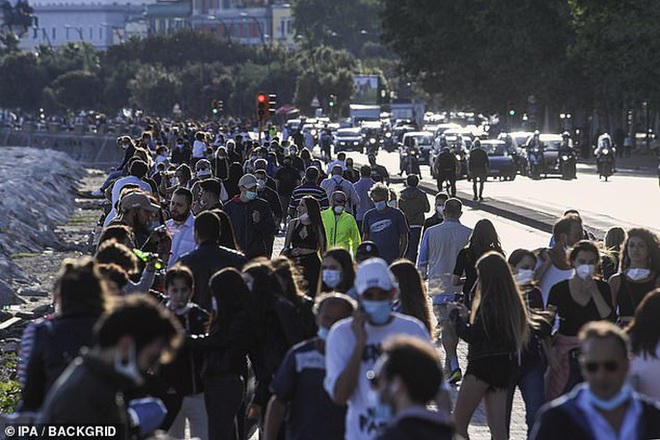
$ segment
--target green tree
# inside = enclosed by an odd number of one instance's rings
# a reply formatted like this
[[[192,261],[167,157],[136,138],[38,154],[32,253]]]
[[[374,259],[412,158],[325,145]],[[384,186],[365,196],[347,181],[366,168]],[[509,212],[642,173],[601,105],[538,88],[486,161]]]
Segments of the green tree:
[[[55,100],[57,104],[66,109],[76,111],[99,108],[100,99],[103,93],[100,80],[97,74],[88,71],[80,70],[76,70],[62,74],[51,83],[50,87],[53,91]]]
[[[161,65],[145,65],[140,68],[135,77],[129,83],[129,87],[132,103],[144,110],[147,114],[164,115],[169,115],[175,102],[180,102],[182,98],[176,94],[180,87],[180,80],[176,74],[166,71]]]
[[[0,58],[0,96],[2,97],[3,107],[19,107],[25,110],[34,110],[39,107],[41,98],[41,92],[48,82],[45,73],[41,67],[38,58],[34,53],[28,52],[15,52]]]

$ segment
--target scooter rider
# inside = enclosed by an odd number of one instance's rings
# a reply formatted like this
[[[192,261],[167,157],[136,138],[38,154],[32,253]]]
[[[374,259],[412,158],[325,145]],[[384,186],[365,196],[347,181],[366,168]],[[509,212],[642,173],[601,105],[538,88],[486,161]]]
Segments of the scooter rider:
[[[449,181],[449,187],[448,192],[451,198],[456,196],[456,186],[457,172],[459,165],[455,154],[451,152],[448,147],[444,147],[440,155],[437,156],[433,165],[435,169],[435,173],[437,177],[437,185],[439,193],[443,191],[443,184],[445,181]]]
[[[597,160],[597,164],[599,175],[602,170],[602,164],[610,159],[612,163],[612,171],[616,171],[615,160],[615,149],[611,138],[608,133],[603,133],[598,137],[596,149],[595,154]]]
[[[537,175],[540,175],[545,169],[544,144],[540,139],[540,133],[537,129],[533,134],[533,136],[530,140],[527,146],[527,151],[530,163],[530,173],[532,170],[532,162],[536,160],[537,168]]]
[[[572,147],[571,142],[571,137],[569,131],[564,131],[562,134],[562,140],[559,149],[559,155],[560,165],[563,164],[563,157],[568,157],[568,160],[571,166],[571,178],[577,178],[576,173],[576,161],[575,154]]]

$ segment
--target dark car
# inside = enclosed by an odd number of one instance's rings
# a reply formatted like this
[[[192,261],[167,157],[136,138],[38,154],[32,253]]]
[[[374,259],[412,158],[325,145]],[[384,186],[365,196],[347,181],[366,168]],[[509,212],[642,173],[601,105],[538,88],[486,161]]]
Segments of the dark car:
[[[341,128],[336,131],[334,137],[334,149],[335,153],[342,151],[355,151],[362,152],[365,146],[364,137],[360,128]]]
[[[559,159],[559,152],[562,140],[562,136],[559,134],[540,134],[539,138],[543,145],[543,167],[542,174],[546,175],[551,174],[562,174],[561,165]],[[530,137],[527,142],[526,145],[530,144],[533,138],[534,137]]]
[[[518,171],[511,148],[507,147],[505,142],[501,140],[490,139],[488,140],[481,140],[481,148],[487,152],[489,160],[489,171],[488,176],[494,177],[498,177],[502,180],[514,180]]]

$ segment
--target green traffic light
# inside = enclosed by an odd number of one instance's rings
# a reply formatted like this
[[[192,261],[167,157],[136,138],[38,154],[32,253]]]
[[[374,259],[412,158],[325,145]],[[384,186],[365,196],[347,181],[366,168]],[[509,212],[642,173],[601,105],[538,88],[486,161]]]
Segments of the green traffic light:
[[[331,101],[327,104],[331,107],[335,106],[334,105],[334,102]]]
[[[509,111],[509,115],[512,116],[516,115],[515,114],[515,110],[514,109],[510,109]]]
[[[213,108],[215,109],[212,109],[212,113],[216,114],[218,113],[218,109],[217,108]]]

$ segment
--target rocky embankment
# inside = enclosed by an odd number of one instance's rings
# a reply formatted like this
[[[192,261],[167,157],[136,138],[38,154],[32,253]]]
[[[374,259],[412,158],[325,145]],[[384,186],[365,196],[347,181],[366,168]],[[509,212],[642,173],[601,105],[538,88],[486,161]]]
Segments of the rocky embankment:
[[[36,302],[29,297],[47,297],[51,286],[45,285],[41,276],[52,277],[52,273],[40,273],[40,264],[49,263],[59,266],[55,253],[72,249],[72,244],[62,240],[58,231],[72,215],[76,206],[76,195],[79,183],[86,172],[84,168],[64,153],[25,147],[6,147],[2,149],[3,159],[0,163],[0,255],[0,307]]]

